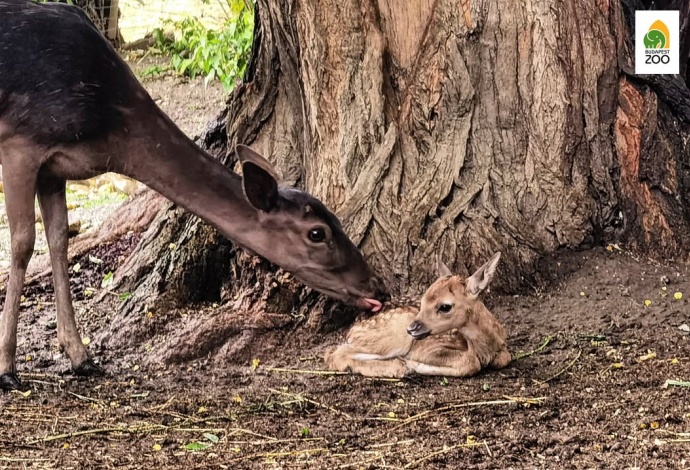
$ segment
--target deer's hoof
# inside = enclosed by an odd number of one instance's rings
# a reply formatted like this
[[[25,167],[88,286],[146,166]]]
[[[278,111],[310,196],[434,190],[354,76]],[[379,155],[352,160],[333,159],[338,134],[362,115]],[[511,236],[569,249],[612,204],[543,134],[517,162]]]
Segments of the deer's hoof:
[[[7,373],[0,376],[0,390],[7,391],[18,390],[23,391],[23,386],[15,373]]]
[[[94,363],[91,359],[87,359],[74,369],[74,373],[79,376],[90,377],[99,377],[105,375],[105,371],[99,366]]]

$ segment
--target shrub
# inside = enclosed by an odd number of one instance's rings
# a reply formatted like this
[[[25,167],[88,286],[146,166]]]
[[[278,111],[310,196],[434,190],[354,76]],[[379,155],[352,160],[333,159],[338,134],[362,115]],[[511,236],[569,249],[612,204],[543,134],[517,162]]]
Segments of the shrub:
[[[221,28],[215,29],[206,27],[197,18],[189,17],[179,21],[168,20],[164,26],[171,27],[175,32],[174,38],[165,35],[164,28],[156,28],[153,33],[155,51],[171,55],[170,68],[178,74],[191,77],[204,76],[206,85],[213,80],[219,80],[226,89],[232,89],[237,81],[242,77],[246,68],[251,50],[254,21],[254,11],[253,0],[218,0],[223,7],[226,17]]]

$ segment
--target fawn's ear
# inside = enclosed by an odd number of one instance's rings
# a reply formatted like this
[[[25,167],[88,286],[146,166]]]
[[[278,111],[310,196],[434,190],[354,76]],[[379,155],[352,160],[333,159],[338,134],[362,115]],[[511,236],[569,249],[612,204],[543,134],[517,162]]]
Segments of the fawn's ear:
[[[439,277],[452,276],[452,272],[451,271],[440,259],[441,258],[437,258],[435,264],[435,268],[437,272]]]
[[[466,293],[471,298],[476,298],[479,294],[485,290],[493,278],[501,253],[497,251],[489,261],[482,266],[471,276],[466,280]]]
[[[271,164],[259,154],[255,152],[248,147],[243,145],[238,145],[236,148],[237,155],[242,165],[242,183],[244,192],[247,199],[254,208],[265,212],[269,212],[277,207],[279,198],[277,175]]]

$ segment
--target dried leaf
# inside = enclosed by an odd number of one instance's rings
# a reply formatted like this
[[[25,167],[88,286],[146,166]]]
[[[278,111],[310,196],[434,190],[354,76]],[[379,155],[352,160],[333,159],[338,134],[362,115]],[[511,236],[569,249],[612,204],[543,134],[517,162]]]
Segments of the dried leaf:
[[[638,362],[641,362],[656,358],[656,353],[650,350],[648,350],[648,353],[638,358]]]

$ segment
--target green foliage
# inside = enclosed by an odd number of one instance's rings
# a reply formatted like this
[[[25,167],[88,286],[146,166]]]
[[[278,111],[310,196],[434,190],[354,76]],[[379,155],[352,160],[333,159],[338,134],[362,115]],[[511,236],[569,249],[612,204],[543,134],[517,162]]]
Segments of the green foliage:
[[[171,56],[170,68],[177,73],[193,78],[204,75],[206,85],[213,80],[219,80],[226,89],[232,89],[238,79],[242,77],[246,68],[251,50],[254,22],[254,13],[253,0],[218,0],[223,8],[226,18],[220,29],[210,29],[203,25],[197,18],[189,17],[179,21],[166,20],[166,26],[171,27],[176,33],[174,39],[167,37],[163,28],[157,28],[152,32],[156,49]]]
[[[153,65],[140,72],[139,75],[142,78],[152,77],[156,77],[160,75],[166,71],[168,67],[161,67],[158,65]]]

